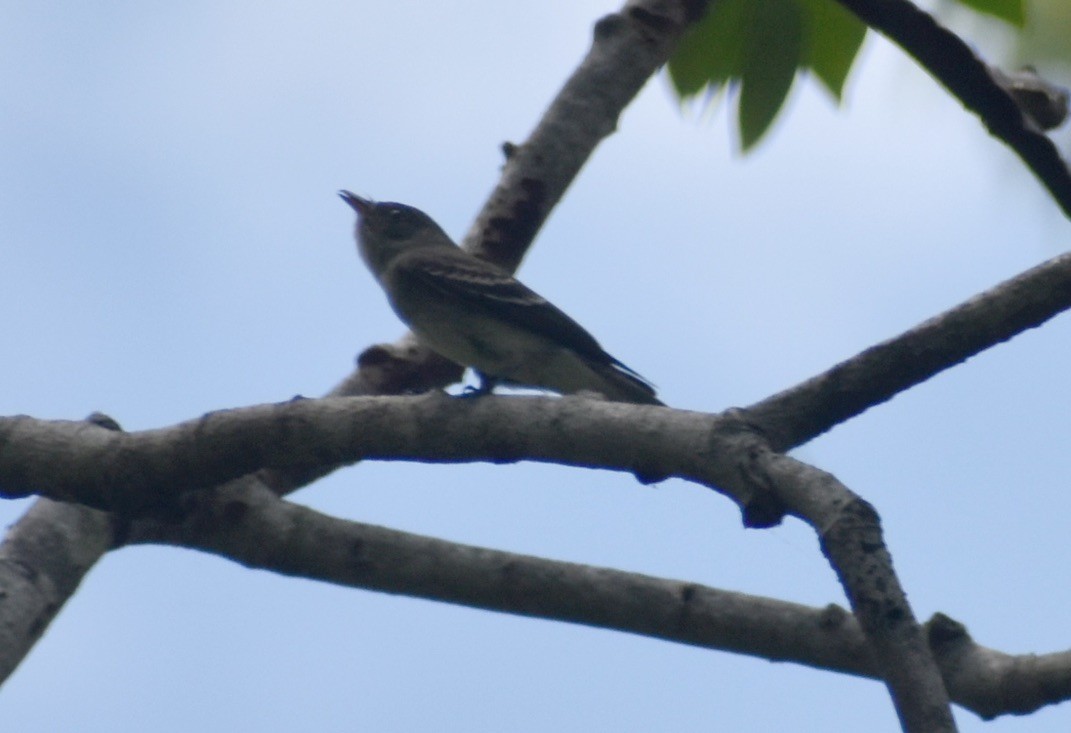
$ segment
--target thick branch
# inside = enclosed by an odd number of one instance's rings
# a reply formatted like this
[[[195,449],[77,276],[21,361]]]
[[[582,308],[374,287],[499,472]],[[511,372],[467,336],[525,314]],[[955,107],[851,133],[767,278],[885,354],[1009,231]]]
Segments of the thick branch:
[[[82,506],[39,499],[8,531],[0,548],[0,681],[7,678],[44,632],[53,617],[77,588],[85,574],[111,546],[113,535],[112,523],[108,514]]]
[[[220,485],[262,468],[299,472],[309,467],[343,465],[366,459],[395,459],[443,462],[472,461],[511,462],[521,460],[547,461],[576,466],[598,466],[632,472],[648,480],[677,474],[715,488],[735,475],[732,460],[713,430],[728,430],[737,423],[730,418],[576,397],[505,397],[457,398],[434,392],[412,397],[369,397],[302,400],[215,412],[168,428],[129,433],[106,431],[77,422],[39,420],[26,416],[0,418],[0,497],[16,498],[37,494],[131,515],[151,511],[177,511],[183,494]],[[744,490],[733,498],[745,507],[754,499]]]
[[[904,685],[912,698],[924,701],[944,690],[927,667],[928,651],[889,563],[872,510],[829,475],[772,452],[760,443],[736,414],[716,416],[581,398],[487,397],[475,400],[431,394],[418,397],[305,400],[217,413],[168,429],[131,433],[86,429],[84,424],[15,418],[0,419],[0,484],[6,492],[17,486],[52,486],[71,498],[84,491],[100,500],[163,487],[174,491],[216,485],[257,465],[301,466],[309,462],[341,463],[375,456],[440,461],[481,460],[504,462],[529,458],[586,466],[606,466],[645,475],[682,475],[718,488],[752,512],[775,494],[791,514],[807,519],[817,530],[868,636],[882,677]],[[681,607],[652,609],[649,617],[634,608],[623,619],[606,614],[619,605],[616,592],[650,600],[655,592],[629,573],[612,577],[624,584],[586,612],[590,576],[569,576],[570,565],[539,565],[529,570],[548,585],[564,582],[563,597],[533,609],[531,597],[554,596],[545,588],[503,596],[504,606],[486,606],[487,573],[498,567],[510,583],[509,573],[528,566],[511,556],[344,522],[280,502],[253,475],[231,486],[191,494],[163,520],[144,519],[128,525],[131,540],[171,542],[225,554],[253,566],[366,587],[616,628],[726,648],[724,641],[695,641],[687,627],[658,626],[669,618],[675,625],[693,600],[686,585],[661,586]],[[761,638],[737,642],[757,654],[828,667],[828,658],[801,650],[799,639],[787,647],[769,648]],[[354,563],[355,554],[374,547],[366,562]],[[444,578],[473,577],[454,588]],[[718,597],[720,602],[739,602],[736,596]],[[918,684],[928,695],[914,696]]]
[[[846,592],[853,611],[868,639],[883,680],[887,686],[905,731],[952,731],[956,729],[949,705],[950,700],[937,665],[892,565],[892,558],[885,545],[878,515],[871,505],[853,493],[831,475],[783,455],[774,453],[760,454],[756,460],[756,470],[774,486],[790,512],[805,519],[818,532],[823,550]]]
[[[975,55],[971,48],[955,34],[939,25],[932,17],[907,0],[839,0],[871,27],[887,36],[913,57],[969,109],[977,114],[991,133],[1012,148],[1049,191],[1066,215],[1071,216],[1071,172],[1053,143],[1023,112],[1009,91],[1001,83],[1001,76],[993,74],[987,65]]]
[[[0,419],[0,488],[11,496],[46,485],[59,498],[76,499],[126,512],[165,508],[171,521],[204,513],[198,493],[188,502],[178,502],[179,491],[210,487],[264,465],[281,468],[344,463],[373,457],[442,461],[480,460],[502,462],[526,459],[629,471],[643,478],[681,476],[726,493],[742,506],[747,523],[767,524],[780,519],[782,506],[814,527],[875,650],[877,660],[904,719],[925,718],[933,731],[952,721],[940,676],[885,552],[875,512],[829,475],[768,450],[734,414],[715,416],[582,398],[453,398],[431,393],[413,398],[339,398],[299,401],[216,413],[168,429],[129,433],[84,430],[80,424],[40,421],[25,417]],[[243,515],[228,504],[208,516]],[[214,534],[229,535],[227,526],[212,524]]]
[[[8,531],[0,548],[0,682],[8,677],[44,632],[55,615],[77,588],[85,575],[114,543],[115,527],[112,515],[77,504],[59,503],[43,498],[33,504]],[[121,429],[105,416],[95,413],[81,424],[83,429],[104,434]],[[0,462],[4,458],[3,441],[0,437]]]

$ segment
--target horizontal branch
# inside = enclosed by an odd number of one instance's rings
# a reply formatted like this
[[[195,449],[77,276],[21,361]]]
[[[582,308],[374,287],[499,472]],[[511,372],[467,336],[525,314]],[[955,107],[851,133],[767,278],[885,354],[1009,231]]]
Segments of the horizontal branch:
[[[454,603],[477,608],[617,630],[675,642],[881,680],[873,653],[854,616],[834,605],[818,608],[651,576],[476,547],[335,518],[280,499],[253,481],[228,486],[223,494],[203,503],[182,523],[138,521],[132,542],[167,543],[217,554],[253,568],[353,587]],[[961,627],[941,615],[929,623],[929,638],[948,689],[955,702],[985,717],[1028,712],[1071,697],[1071,654],[1012,656],[976,645]]]
[[[430,599],[491,610],[621,630],[674,641],[859,674],[873,674],[864,636],[847,611],[834,607],[819,609],[633,573],[471,546],[336,518],[279,498],[253,482],[240,481],[225,490],[225,495],[199,504],[182,523],[140,521],[130,539],[131,543],[165,543],[210,552],[255,568],[348,586]]]
[[[482,575],[490,562],[508,570],[518,568],[491,551],[460,548],[451,556],[449,543],[421,538],[412,548],[406,535],[323,517],[280,501],[250,470],[261,465],[286,469],[378,458],[452,462],[478,460],[501,462],[529,459],[630,471],[646,480],[675,475],[715,488],[744,506],[745,522],[778,520],[785,511],[813,525],[868,638],[875,665],[887,683],[943,691],[927,646],[892,568],[874,511],[830,475],[770,450],[747,427],[739,414],[712,415],[575,397],[486,397],[467,399],[431,393],[416,397],[305,400],[219,412],[169,428],[131,433],[101,429],[97,424],[37,420],[28,417],[0,418],[0,492],[12,496],[45,488],[59,498],[88,500],[126,512],[162,509],[164,519],[145,518],[124,524],[129,540],[171,542],[225,554],[253,566],[340,582],[337,572],[357,573],[345,583],[484,607],[472,594],[485,593],[486,578],[453,587],[442,579],[458,577],[459,567],[439,563],[471,560]],[[360,553],[373,546],[391,559],[373,562]],[[542,607],[517,612],[556,618],[557,611]],[[681,601],[692,601],[688,583],[673,586]],[[565,616],[564,620],[611,625],[611,621]],[[825,666],[823,658],[800,654],[801,662]],[[548,584],[561,579],[559,575],[543,575]],[[647,626],[638,633],[661,635]],[[329,536],[339,541],[327,550]],[[739,641],[750,646],[765,642]]]
[[[164,512],[173,524],[196,513],[201,494],[191,492],[243,476],[260,465],[287,470],[307,465],[336,465],[374,457],[431,461],[537,461],[629,471],[645,482],[673,476],[695,481],[730,496],[740,505],[748,526],[770,526],[788,512],[814,527],[872,646],[879,667],[899,707],[907,704],[925,710],[928,718],[951,717],[938,671],[891,564],[875,511],[830,475],[770,450],[732,413],[720,416],[583,398],[507,397],[456,398],[430,393],[421,397],[305,400],[215,413],[167,429],[129,433],[85,429],[84,424],[41,421],[26,417],[0,419],[0,493],[12,496],[46,487],[52,497],[77,500],[126,513]],[[216,534],[229,534],[225,526],[216,526]]]
[[[0,496],[14,499],[35,494],[132,515],[161,510],[178,511],[181,495],[219,485],[262,469],[295,472],[371,459],[501,463],[528,460],[631,472],[646,483],[677,475],[729,494],[744,508],[759,512],[766,489],[748,487],[735,463],[736,418],[576,397],[452,397],[437,391],[417,396],[305,399],[215,412],[166,428],[136,432],[108,431],[83,422],[40,420],[26,416],[0,417]],[[769,519],[779,521],[782,513],[771,512]]]

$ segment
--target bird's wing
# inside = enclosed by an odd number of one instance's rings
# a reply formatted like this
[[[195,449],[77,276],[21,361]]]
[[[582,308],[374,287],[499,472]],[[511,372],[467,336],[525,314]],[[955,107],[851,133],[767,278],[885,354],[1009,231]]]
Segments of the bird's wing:
[[[569,348],[579,355],[596,363],[614,367],[646,387],[651,387],[642,377],[607,353],[590,333],[561,310],[503,270],[460,250],[437,248],[412,251],[399,256],[391,266],[393,276],[407,281],[411,285],[422,286],[446,299],[463,302],[465,306],[531,331]]]

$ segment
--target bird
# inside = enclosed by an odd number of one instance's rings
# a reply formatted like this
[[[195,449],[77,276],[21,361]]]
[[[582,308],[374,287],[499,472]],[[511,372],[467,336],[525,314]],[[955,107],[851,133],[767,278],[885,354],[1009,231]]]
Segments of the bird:
[[[356,213],[355,237],[360,256],[385,293],[393,310],[423,345],[454,362],[473,369],[481,384],[470,392],[475,395],[490,394],[497,384],[539,388],[563,394],[595,392],[612,401],[662,405],[651,383],[604,350],[597,340],[573,319],[503,269],[460,249],[431,217],[414,207],[396,202],[378,202],[342,189],[338,194]]]

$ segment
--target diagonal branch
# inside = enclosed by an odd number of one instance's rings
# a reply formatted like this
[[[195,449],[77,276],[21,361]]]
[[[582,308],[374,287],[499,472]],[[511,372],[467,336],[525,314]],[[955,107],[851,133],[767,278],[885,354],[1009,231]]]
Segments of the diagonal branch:
[[[1054,144],[1024,113],[1006,87],[1001,84],[1002,75],[994,74],[963,40],[937,23],[935,19],[908,0],[840,0],[841,4],[848,8],[869,26],[885,35],[907,52],[969,109],[979,116],[990,133],[1006,143],[1041,181],[1067,216],[1071,217],[1071,172]]]
[[[829,474],[786,456],[756,447],[752,452],[754,463],[752,470],[764,483],[768,482],[789,511],[810,524],[818,534],[823,552],[837,575],[872,649],[880,675],[887,686],[904,731],[952,731],[956,729],[949,705],[950,700],[935,660],[894,570],[877,513],[873,507]]]
[[[872,347],[818,375],[747,408],[746,420],[762,433],[776,450],[786,451],[812,439],[831,428],[965,360],[1020,333],[1040,325],[1071,307],[1071,254],[1062,254],[990,289],[892,339]]]
[[[0,547],[0,681],[7,678],[39,639],[56,613],[76,590],[84,576],[112,545],[113,529],[110,514],[83,506],[40,499],[8,530]]]
[[[43,498],[35,502],[16,523],[10,526],[0,547],[0,681],[6,680],[45,631],[53,618],[77,589],[85,575],[115,543],[116,529],[113,515],[78,504],[57,502]],[[120,429],[118,425],[105,416],[95,413],[82,424],[84,430],[106,432]],[[0,461],[11,457],[4,454],[5,441],[0,436]]]

